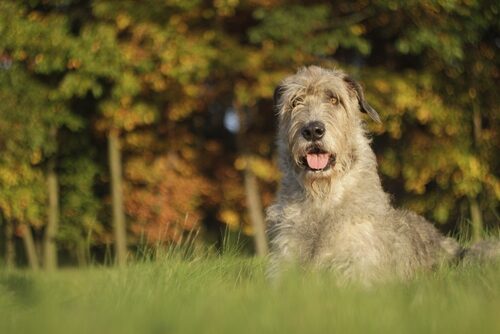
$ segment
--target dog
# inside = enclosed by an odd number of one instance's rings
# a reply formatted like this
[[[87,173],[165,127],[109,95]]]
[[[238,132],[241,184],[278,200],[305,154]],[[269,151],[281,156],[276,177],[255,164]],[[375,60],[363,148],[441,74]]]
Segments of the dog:
[[[413,212],[394,208],[387,193],[383,190],[377,168],[376,157],[370,145],[362,116],[363,112],[376,122],[380,122],[379,114],[366,102],[361,85],[341,70],[330,70],[315,66],[301,68],[296,74],[286,77],[275,90],[274,102],[278,117],[277,148],[280,168],[283,174],[275,201],[267,210],[266,217],[271,245],[269,276],[277,277],[287,268],[292,266],[333,271],[343,280],[357,280],[367,284],[392,278],[411,279],[419,272],[426,271],[467,256],[467,252],[452,238],[442,235],[432,224]],[[473,256],[486,253],[481,249],[489,249],[489,255],[500,255],[500,247],[489,243],[476,246],[477,250],[469,253]]]

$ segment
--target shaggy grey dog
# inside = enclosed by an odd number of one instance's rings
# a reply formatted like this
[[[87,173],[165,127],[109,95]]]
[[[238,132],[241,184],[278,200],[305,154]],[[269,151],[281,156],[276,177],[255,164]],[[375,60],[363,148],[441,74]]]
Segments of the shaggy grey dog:
[[[279,115],[278,150],[280,167],[283,174],[276,201],[267,211],[267,219],[272,246],[269,274],[275,277],[288,266],[296,266],[321,269],[331,269],[342,278],[349,280],[353,279],[368,283],[393,277],[410,278],[419,271],[434,268],[444,262],[449,262],[462,256],[463,251],[456,241],[439,233],[436,228],[422,217],[412,212],[392,208],[388,195],[383,191],[377,169],[376,159],[362,121],[361,112],[366,113],[376,121],[380,121],[378,114],[365,100],[361,86],[341,71],[312,66],[299,70],[296,74],[286,78],[275,91],[275,105]]]

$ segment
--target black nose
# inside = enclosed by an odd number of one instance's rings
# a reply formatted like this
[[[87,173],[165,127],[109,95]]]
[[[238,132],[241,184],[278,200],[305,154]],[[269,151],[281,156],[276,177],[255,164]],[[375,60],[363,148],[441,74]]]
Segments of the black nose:
[[[313,141],[321,139],[324,135],[325,131],[325,127],[323,123],[318,121],[314,121],[307,124],[302,128],[301,133],[304,138],[308,141]]]

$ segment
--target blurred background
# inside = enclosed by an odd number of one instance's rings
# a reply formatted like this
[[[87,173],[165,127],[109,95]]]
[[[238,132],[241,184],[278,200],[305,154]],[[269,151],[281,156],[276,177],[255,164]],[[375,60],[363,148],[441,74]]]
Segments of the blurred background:
[[[230,234],[243,241],[242,254],[267,254],[263,217],[265,207],[271,203],[279,179],[274,146],[276,120],[271,97],[278,82],[301,66],[313,64],[344,69],[363,84],[369,102],[380,114],[384,124],[369,124],[384,186],[397,206],[404,206],[424,215],[445,232],[476,240],[499,228],[500,169],[499,100],[500,5],[499,1],[463,0],[404,1],[394,0],[304,1],[261,0],[150,0],[144,1],[38,0],[0,1],[0,266],[54,269],[58,266],[84,266],[95,263],[122,264],[149,249],[160,249],[189,242],[203,249],[221,253]]]

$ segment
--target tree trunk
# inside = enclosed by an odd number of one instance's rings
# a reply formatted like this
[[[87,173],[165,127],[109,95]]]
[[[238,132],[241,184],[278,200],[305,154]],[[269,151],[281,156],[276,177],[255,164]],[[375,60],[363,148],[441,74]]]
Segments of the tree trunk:
[[[474,143],[476,147],[479,147],[480,145],[481,140],[482,136],[482,132],[481,115],[480,108],[477,102],[473,102],[473,127]]]
[[[250,109],[244,109],[242,106],[238,107],[235,102],[235,109],[239,122],[239,130],[236,134],[237,138],[237,145],[239,153],[245,158],[246,164],[244,171],[244,180],[245,194],[248,213],[253,228],[254,236],[254,243],[257,256],[262,257],[266,256],[268,253],[268,244],[266,234],[265,218],[259,192],[257,179],[249,164],[249,156],[247,142],[248,129],[252,117]]]
[[[34,271],[39,271],[39,261],[36,250],[35,244],[32,233],[30,227],[26,224],[20,224],[20,230],[22,237],[28,261],[30,268]]]
[[[13,222],[4,220],[5,228],[5,237],[6,241],[5,254],[6,267],[9,269],[13,268],[15,264],[15,254],[14,233],[14,228],[12,223]]]
[[[53,271],[57,269],[57,248],[56,239],[59,223],[59,197],[58,180],[55,168],[55,158],[51,158],[48,168],[47,177],[48,195],[49,199],[48,212],[48,220],[44,235],[43,248],[43,254],[44,258],[43,260],[44,270]]]
[[[76,241],[76,246],[74,251],[78,266],[81,267],[86,267],[88,266],[87,247],[85,240],[86,239],[80,238]]]
[[[483,223],[481,211],[478,202],[476,198],[474,198],[469,200],[470,208],[471,219],[472,231],[472,239],[473,241],[477,241],[482,239],[483,225]]]
[[[108,149],[111,180],[112,212],[113,227],[115,248],[115,262],[119,267],[125,266],[127,259],[126,230],[124,208],[123,209],[122,172],[121,151],[118,132],[117,130],[110,130],[108,137]]]
[[[469,200],[470,208],[472,231],[472,238],[475,242],[482,238],[483,228],[483,222],[479,204],[476,197]],[[481,118],[481,114],[480,107],[476,99],[471,103],[473,103],[473,125],[474,145],[477,153],[479,152],[481,147],[482,129]]]
[[[253,228],[254,234],[254,239],[257,256],[265,257],[268,253],[268,245],[265,230],[265,219],[259,193],[257,179],[248,164],[244,173],[244,177],[246,200],[248,208],[248,211]]]

